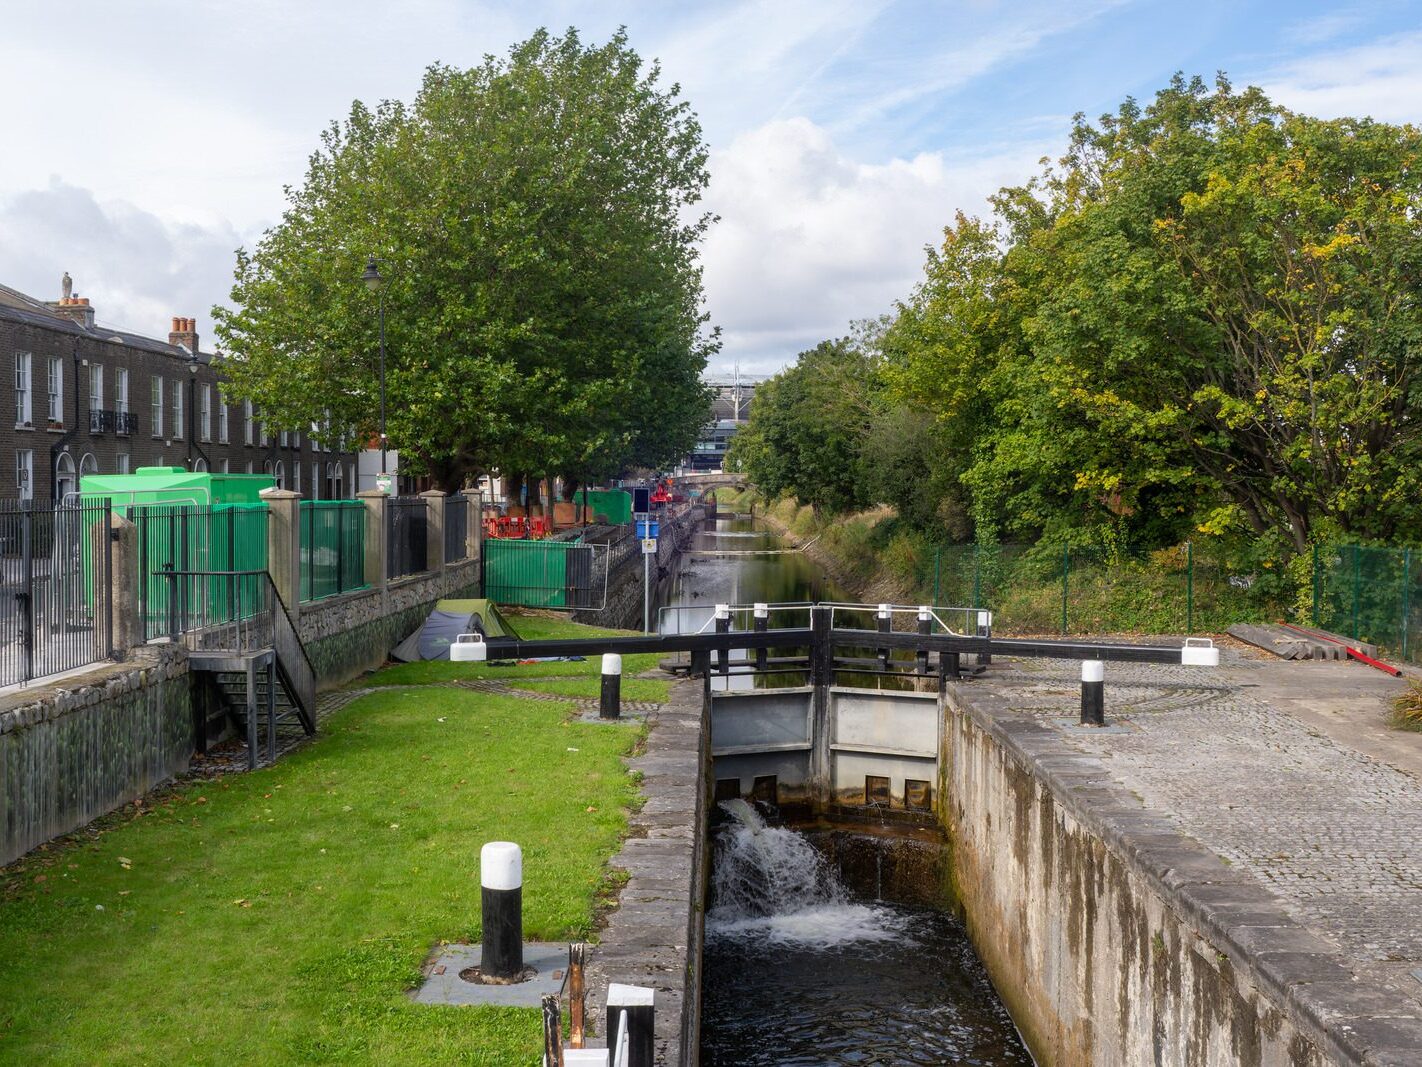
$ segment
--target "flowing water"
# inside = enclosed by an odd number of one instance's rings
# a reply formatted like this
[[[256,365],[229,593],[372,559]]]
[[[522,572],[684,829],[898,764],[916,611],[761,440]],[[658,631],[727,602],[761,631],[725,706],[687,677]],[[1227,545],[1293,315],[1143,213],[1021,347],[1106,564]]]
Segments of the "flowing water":
[[[743,800],[720,805],[728,817],[715,836],[710,909],[707,913],[703,987],[702,1062],[708,1065],[924,1065],[935,1064],[1030,1065],[1031,1061],[958,922],[936,910],[852,899],[808,839],[790,829],[770,826]]]
[[[743,800],[723,803],[714,842],[703,981],[702,1061],[709,1066],[978,1064],[999,1067],[1032,1064],[958,921],[940,911],[855,897],[806,837],[788,828],[771,826]],[[708,623],[717,604],[780,603],[847,599],[810,558],[783,550],[782,540],[749,518],[723,518],[700,534],[670,586],[660,628],[692,633]],[[737,687],[759,684],[748,674],[734,675],[725,684]],[[804,680],[790,675],[779,684],[799,684]],[[776,618],[775,626],[805,624]]]

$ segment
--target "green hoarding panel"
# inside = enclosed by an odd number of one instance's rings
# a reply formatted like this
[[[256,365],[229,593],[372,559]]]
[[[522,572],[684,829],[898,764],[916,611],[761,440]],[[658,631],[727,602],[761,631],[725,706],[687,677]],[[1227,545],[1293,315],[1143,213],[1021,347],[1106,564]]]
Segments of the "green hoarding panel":
[[[551,608],[568,608],[577,598],[570,598],[569,575],[587,569],[578,565],[590,551],[588,546],[570,542],[507,540],[486,540],[484,544],[485,597],[498,603]]]
[[[589,490],[586,497],[589,511],[594,521],[615,524],[629,524],[632,520],[632,499],[630,494],[623,490]],[[580,491],[577,502],[582,503],[583,495]]]

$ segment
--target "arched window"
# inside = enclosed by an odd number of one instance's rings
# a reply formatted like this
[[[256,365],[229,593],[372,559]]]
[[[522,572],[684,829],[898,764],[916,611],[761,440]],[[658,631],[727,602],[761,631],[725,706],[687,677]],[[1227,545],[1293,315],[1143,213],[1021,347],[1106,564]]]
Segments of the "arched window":
[[[56,460],[54,494],[56,501],[64,502],[69,495],[77,492],[77,483],[73,458],[69,453],[65,452],[59,454]]]
[[[79,487],[80,491],[82,491],[83,480],[85,476],[96,474],[100,471],[96,457],[91,453],[85,453],[81,459],[79,466],[79,474],[80,478]]]
[[[194,460],[193,467],[194,472],[205,472],[209,469],[206,460],[200,457],[198,457]]]
[[[274,472],[273,467],[273,463],[270,459],[263,461],[263,473],[269,475],[273,475]]]
[[[344,495],[343,490],[343,464],[336,462],[332,464],[333,471],[332,486],[332,499],[338,500],[343,499]]]
[[[278,460],[275,465],[274,474],[276,487],[282,489],[286,488],[285,481],[286,477],[284,461]]]

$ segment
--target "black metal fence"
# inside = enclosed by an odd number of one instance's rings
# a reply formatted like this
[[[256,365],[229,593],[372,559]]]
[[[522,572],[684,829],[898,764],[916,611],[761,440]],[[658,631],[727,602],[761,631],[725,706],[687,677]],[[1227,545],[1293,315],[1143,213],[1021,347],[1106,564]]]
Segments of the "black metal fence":
[[[392,579],[424,572],[427,568],[427,548],[428,526],[426,501],[419,497],[390,497],[386,503],[386,546],[387,578]]]
[[[112,510],[109,504],[35,506],[31,501],[0,501],[0,685],[11,685],[81,667],[113,656],[112,539]]]
[[[467,556],[468,542],[469,516],[472,509],[470,500],[463,493],[451,495],[446,499],[444,525],[444,561],[448,563],[464,560]]]
[[[300,505],[301,571],[299,597],[302,602],[311,601],[366,587],[364,569],[366,508],[360,501],[302,501]]]
[[[165,566],[155,577],[164,587],[164,631],[173,641],[183,638],[191,649],[231,653],[251,652],[271,645],[273,593],[269,574],[264,570],[194,571]]]

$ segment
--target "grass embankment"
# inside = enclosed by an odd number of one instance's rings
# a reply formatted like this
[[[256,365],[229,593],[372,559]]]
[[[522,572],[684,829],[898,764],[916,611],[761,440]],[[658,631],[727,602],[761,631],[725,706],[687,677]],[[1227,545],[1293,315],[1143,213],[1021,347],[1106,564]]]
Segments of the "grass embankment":
[[[1288,596],[1279,594],[1279,576],[1263,571],[1259,581],[1241,589],[1218,562],[1196,551],[1191,588],[1190,561],[1184,545],[1158,551],[1140,559],[1049,544],[1002,546],[988,553],[970,545],[940,545],[903,525],[891,508],[881,507],[848,515],[822,516],[788,498],[768,502],[750,490],[740,494],[718,489],[718,506],[754,512],[803,543],[814,541],[809,550],[855,596],[867,602],[925,603],[993,609],[998,630],[1005,633],[1054,633],[1062,631],[1064,606],[1067,632],[1077,634],[1130,633],[1221,632],[1235,622],[1282,618]]]
[[[0,1063],[308,1063],[312,1062],[534,1064],[540,1055],[540,1023],[537,1011],[420,1006],[407,999],[429,951],[441,941],[477,941],[481,935],[478,853],[486,840],[511,839],[524,847],[524,935],[559,942],[592,934],[595,904],[636,792],[622,762],[641,732],[570,721],[573,705],[429,685],[366,694],[324,722],[320,738],[269,769],[176,788],[106,819],[102,832],[54,844],[0,873]],[[519,620],[520,629],[573,634],[587,631],[556,620]],[[598,680],[536,684],[570,691]],[[359,682],[390,683],[404,667]],[[516,680],[530,668],[502,668],[501,676]],[[461,677],[500,670],[470,666]],[[570,674],[583,664],[551,664]]]

